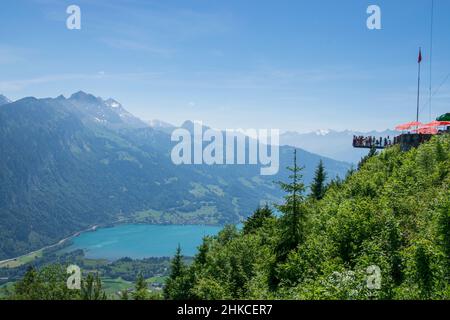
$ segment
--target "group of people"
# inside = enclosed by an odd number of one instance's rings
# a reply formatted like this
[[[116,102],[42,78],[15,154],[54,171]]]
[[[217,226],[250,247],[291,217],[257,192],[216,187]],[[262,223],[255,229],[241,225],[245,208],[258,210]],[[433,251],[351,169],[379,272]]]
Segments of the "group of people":
[[[449,126],[444,130],[440,129],[439,131],[438,129],[438,134],[443,134],[450,133],[450,126]]]
[[[356,147],[361,147],[370,148],[374,147],[379,148],[385,148],[392,145],[392,141],[390,137],[384,137],[377,138],[373,136],[366,137],[364,136],[356,136],[356,134],[353,138],[353,146]]]

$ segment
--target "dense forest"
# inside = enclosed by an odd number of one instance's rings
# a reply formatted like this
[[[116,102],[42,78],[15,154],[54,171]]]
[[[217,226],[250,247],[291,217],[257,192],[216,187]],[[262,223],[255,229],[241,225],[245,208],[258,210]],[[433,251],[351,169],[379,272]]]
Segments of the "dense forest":
[[[311,194],[306,196],[301,179],[301,169],[294,165],[291,169],[291,181],[280,185],[287,192],[285,203],[276,207],[283,214],[276,218],[269,208],[258,209],[240,232],[233,227],[226,227],[217,237],[205,239],[192,266],[179,268],[181,272],[167,282],[165,298],[174,299],[418,299],[450,299],[450,136],[436,136],[432,141],[406,153],[401,152],[398,146],[390,148],[379,155],[372,153],[362,160],[358,171],[352,172],[342,181],[333,181],[323,192],[324,170],[319,166]],[[374,274],[378,280],[373,281]]]
[[[345,179],[335,179],[326,185],[326,168],[320,163],[311,186],[305,186],[302,179],[302,169],[295,158],[291,167],[289,180],[280,182],[280,188],[286,192],[285,201],[273,208],[268,206],[257,209],[240,230],[233,226],[226,226],[216,237],[205,237],[192,263],[186,264],[179,249],[172,260],[170,274],[164,289],[164,299],[450,299],[450,135],[435,137],[429,142],[407,152],[401,152],[397,145],[378,154],[372,152],[362,160],[357,170],[349,172]],[[29,270],[22,280],[16,283],[10,298],[54,298],[48,291],[55,287],[61,298],[106,298],[101,293],[101,282],[92,274],[83,283],[83,288],[76,294],[65,289],[62,275],[59,279],[60,286],[48,286],[42,279],[56,279],[44,272]],[[126,294],[125,299],[156,298],[146,291],[142,277],[138,277],[133,297]]]

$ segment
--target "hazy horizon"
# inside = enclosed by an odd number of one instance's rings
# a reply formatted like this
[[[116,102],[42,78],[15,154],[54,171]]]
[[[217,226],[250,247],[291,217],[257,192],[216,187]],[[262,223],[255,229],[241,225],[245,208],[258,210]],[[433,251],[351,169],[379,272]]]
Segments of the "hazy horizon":
[[[384,130],[415,119],[417,80],[417,54],[420,45],[423,53],[421,99],[421,121],[428,122],[430,22],[430,1],[376,1],[382,12],[382,30],[369,30],[366,26],[368,1],[359,0],[340,2],[326,0],[314,2],[300,1],[285,1],[277,4],[248,1],[207,2],[203,1],[166,1],[162,3],[150,1],[76,1],[82,12],[82,30],[68,30],[65,26],[69,1],[39,0],[28,1],[20,0],[4,4],[0,16],[5,27],[0,31],[3,40],[0,46],[0,93],[14,100],[27,96],[52,97],[81,90],[120,101],[130,112],[142,119],[158,119],[178,125],[187,119],[198,120],[218,128],[277,128],[288,131],[309,132],[324,129],[365,131]],[[433,117],[448,111],[449,83],[444,81],[450,70],[450,44],[446,40],[450,23],[445,14],[450,8],[448,1],[435,1],[434,49],[433,56],[433,91],[438,90],[433,99]]]
[[[307,131],[295,130],[287,130],[280,128],[280,133],[285,134],[289,133],[304,134],[308,134],[315,133],[319,135],[325,135],[331,132],[341,133],[346,132],[359,132],[363,133],[370,132],[376,132],[395,131],[394,129],[388,128],[380,130],[369,130],[365,131],[355,130],[349,128],[338,130],[331,128],[319,128]],[[204,123],[202,120],[190,119],[186,119],[176,123],[171,122],[164,119],[159,119],[155,118],[151,119],[146,119],[142,118],[130,112],[135,116],[141,120],[152,126],[157,122],[161,123],[175,127],[181,127],[184,123],[188,121],[194,122],[200,122],[204,125],[211,128],[218,130],[234,129],[235,130],[241,129],[244,130],[249,128],[233,127],[221,128],[217,128],[211,127],[208,123]],[[61,96],[67,99],[76,92],[68,95],[62,95],[42,97],[28,96],[29,97],[33,97],[39,99],[55,99]],[[93,95],[97,98],[100,98],[104,100],[112,99],[120,103],[122,103],[113,97],[104,97],[96,96],[90,92],[84,92],[87,94]],[[18,99],[12,99],[4,94],[0,93],[0,97],[2,95],[6,98],[14,102],[27,97],[23,97]],[[122,105],[125,110],[130,111],[126,106]]]

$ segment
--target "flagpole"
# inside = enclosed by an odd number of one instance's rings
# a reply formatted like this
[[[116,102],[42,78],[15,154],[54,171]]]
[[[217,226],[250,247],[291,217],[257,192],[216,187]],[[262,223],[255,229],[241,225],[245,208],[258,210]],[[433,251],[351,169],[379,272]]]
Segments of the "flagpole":
[[[421,48],[419,48],[419,52],[418,69],[418,82],[417,99],[417,108],[416,117],[416,121],[419,122],[419,117],[420,99],[420,89],[421,71],[421,59],[422,61],[421,52]]]
[[[430,78],[429,89],[429,117],[431,123],[432,117],[432,74],[433,68],[432,70],[433,54],[433,39],[434,19],[434,0],[432,0],[431,7],[431,18],[430,39],[430,65],[429,63],[430,69],[429,74]]]

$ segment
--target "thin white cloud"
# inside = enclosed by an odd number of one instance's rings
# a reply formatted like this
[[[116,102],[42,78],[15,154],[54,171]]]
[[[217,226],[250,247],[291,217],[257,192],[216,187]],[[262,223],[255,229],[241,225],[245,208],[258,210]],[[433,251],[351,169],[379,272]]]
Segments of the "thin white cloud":
[[[175,52],[174,50],[153,46],[148,45],[144,43],[132,40],[122,39],[104,38],[100,40],[100,41],[114,49],[128,50],[137,51],[153,54],[167,56]]]
[[[93,74],[63,74],[42,76],[33,78],[26,79],[12,80],[8,80],[0,81],[0,91],[18,91],[24,89],[29,86],[42,84],[47,83],[64,81],[75,80],[98,79],[102,78],[104,76],[100,73]]]
[[[6,80],[0,80],[0,91],[17,91],[22,90],[30,86],[43,84],[56,82],[78,80],[76,81],[95,80],[104,80],[108,79],[112,80],[135,81],[146,79],[151,79],[160,77],[163,73],[155,72],[131,73],[108,73],[103,71],[92,73],[73,73],[57,74],[47,75],[24,79]]]

